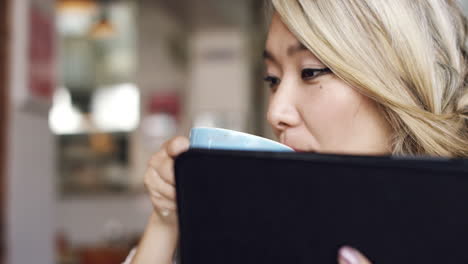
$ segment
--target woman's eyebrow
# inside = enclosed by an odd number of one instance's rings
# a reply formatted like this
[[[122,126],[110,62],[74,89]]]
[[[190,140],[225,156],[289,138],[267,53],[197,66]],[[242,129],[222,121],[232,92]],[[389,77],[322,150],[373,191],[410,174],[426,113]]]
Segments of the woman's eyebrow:
[[[264,50],[263,53],[263,59],[268,60],[270,60],[276,63],[277,62],[275,58],[272,53],[267,50]]]
[[[298,42],[297,44],[289,46],[287,50],[287,55],[290,56],[291,56],[298,52],[308,50],[302,43]]]
[[[295,53],[303,51],[308,51],[308,50],[302,43],[298,42],[298,43],[292,45],[288,47],[286,52],[289,57],[293,56]],[[272,53],[265,49],[263,52],[263,58],[269,60],[274,61],[272,62],[277,62],[277,61]]]

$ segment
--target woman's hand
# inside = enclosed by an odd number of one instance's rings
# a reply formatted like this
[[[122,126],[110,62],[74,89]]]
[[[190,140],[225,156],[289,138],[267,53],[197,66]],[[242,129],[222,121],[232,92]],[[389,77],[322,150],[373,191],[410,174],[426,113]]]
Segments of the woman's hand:
[[[150,218],[142,239],[141,239],[134,257],[131,264],[146,264],[150,263],[167,264],[172,264],[178,240],[178,224],[175,187],[174,166],[174,159],[180,154],[188,150],[189,146],[189,140],[184,137],[177,137],[165,143],[161,148],[149,161],[144,181],[150,197],[154,210]]]
[[[144,182],[150,196],[151,201],[154,208],[155,215],[155,219],[162,224],[175,228],[177,227],[176,198],[174,168],[174,159],[180,154],[188,150],[189,146],[189,140],[184,137],[176,137],[164,143],[160,150],[150,159],[145,176]]]
[[[341,264],[371,264],[371,262],[364,256],[358,251],[356,249],[346,246],[345,246],[341,248],[340,249],[338,253],[338,263]]]

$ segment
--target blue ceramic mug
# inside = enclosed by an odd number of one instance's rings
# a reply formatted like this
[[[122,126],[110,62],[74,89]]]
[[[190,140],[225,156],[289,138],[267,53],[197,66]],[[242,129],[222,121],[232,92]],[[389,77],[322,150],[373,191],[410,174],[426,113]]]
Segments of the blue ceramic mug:
[[[193,148],[214,149],[235,150],[258,151],[294,152],[294,150],[287,146],[271,140],[257,136],[232,130],[217,128],[197,127],[191,129],[190,136],[190,147]]]

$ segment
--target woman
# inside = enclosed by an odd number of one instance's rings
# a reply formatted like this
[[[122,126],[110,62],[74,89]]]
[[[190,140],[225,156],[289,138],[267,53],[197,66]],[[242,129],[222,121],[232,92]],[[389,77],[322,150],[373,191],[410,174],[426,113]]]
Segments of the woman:
[[[268,113],[268,119],[279,141],[299,151],[358,154],[426,155],[460,157],[468,157],[468,128],[467,55],[466,42],[467,22],[455,0],[388,0],[272,0],[273,13],[264,54],[266,69],[265,79],[271,90]],[[189,148],[187,138],[175,138],[164,145],[150,160],[145,180],[155,209],[132,263],[172,263],[178,235],[173,166],[175,157]],[[338,263],[367,263],[366,259],[355,250],[344,246],[338,253]]]

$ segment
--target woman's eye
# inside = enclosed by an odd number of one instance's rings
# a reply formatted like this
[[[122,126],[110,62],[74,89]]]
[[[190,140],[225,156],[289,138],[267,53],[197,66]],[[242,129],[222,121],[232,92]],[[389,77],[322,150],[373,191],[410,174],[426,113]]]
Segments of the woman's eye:
[[[279,78],[271,76],[268,76],[264,78],[264,81],[267,83],[269,87],[273,89],[274,88],[278,85],[280,81]]]
[[[328,68],[318,69],[309,68],[307,69],[303,69],[301,73],[301,78],[305,80],[309,80],[313,79],[318,76],[323,74],[331,72],[332,71]]]

